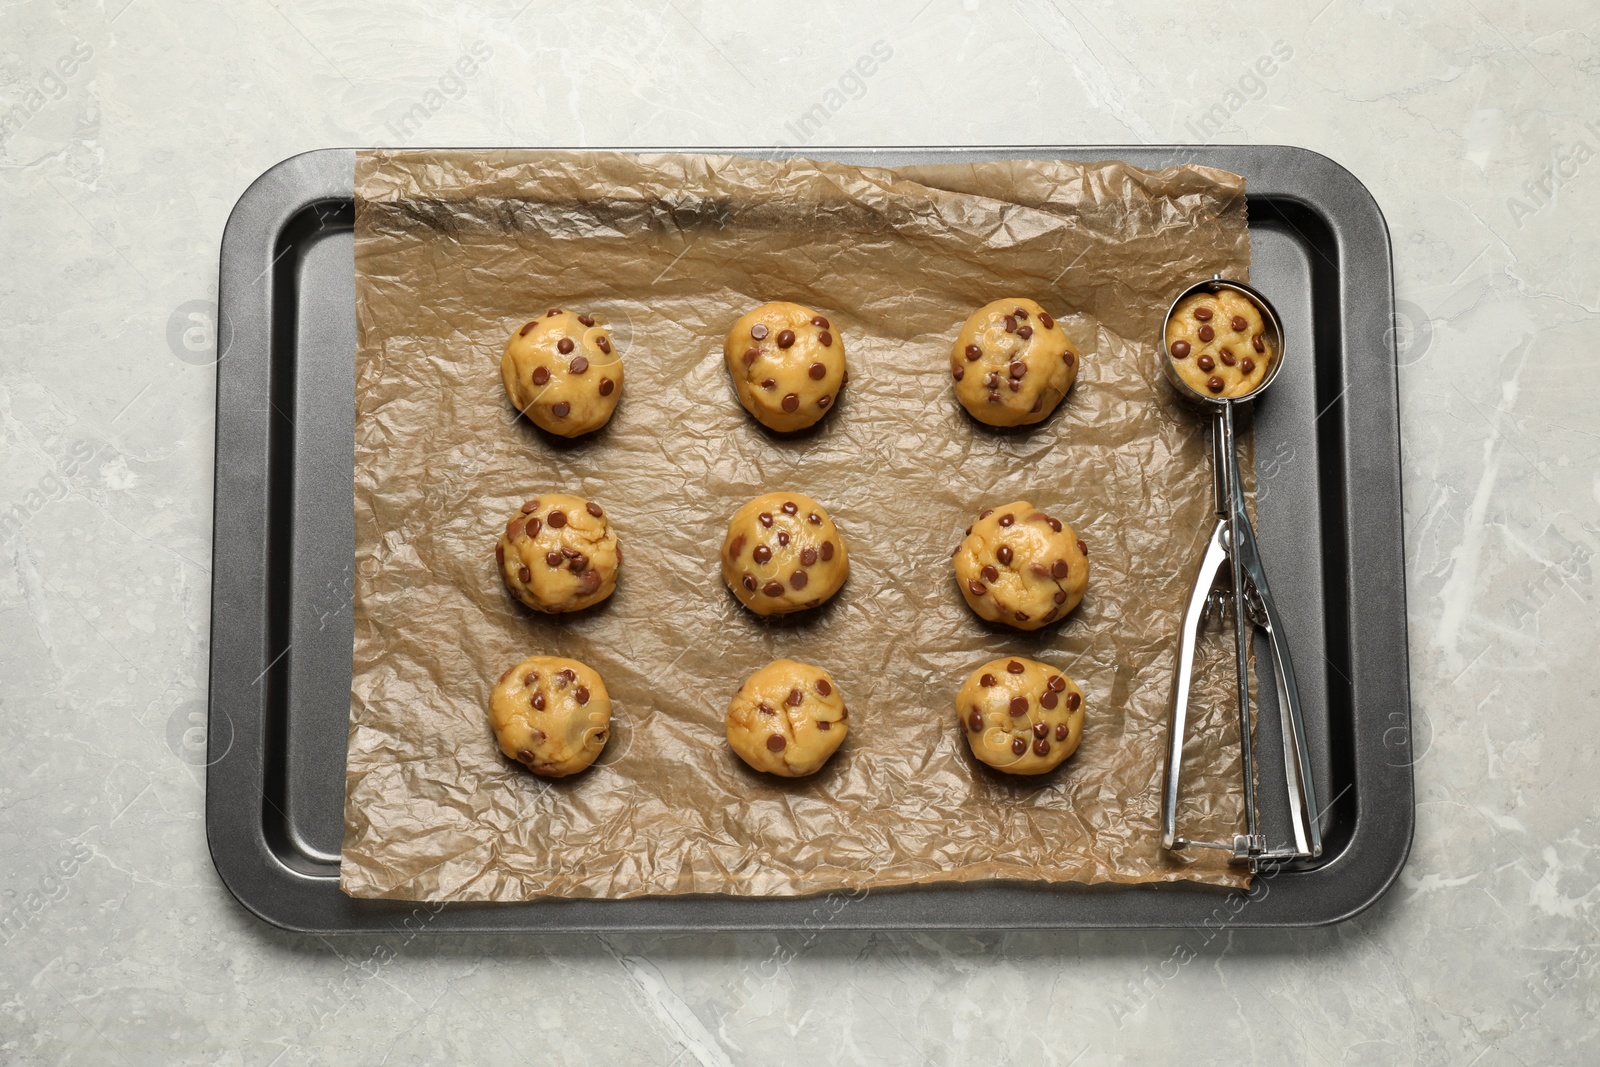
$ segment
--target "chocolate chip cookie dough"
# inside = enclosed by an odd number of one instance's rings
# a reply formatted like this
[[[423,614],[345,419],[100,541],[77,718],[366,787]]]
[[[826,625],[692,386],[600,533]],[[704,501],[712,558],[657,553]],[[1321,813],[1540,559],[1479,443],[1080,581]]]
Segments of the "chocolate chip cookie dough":
[[[1266,334],[1265,324],[1257,306],[1241,293],[1226,288],[1214,293],[1194,293],[1179,303],[1168,321],[1165,338],[1169,357],[1182,380],[1200,394],[1227,398],[1248,395],[1260,385],[1275,355]]]
[[[721,551],[722,577],[743,604],[759,615],[783,614],[818,606],[839,591],[849,573],[848,556],[842,539],[829,514],[811,498],[797,493],[769,493],[751,500],[733,515]]]
[[[776,431],[795,431],[815,424],[832,408],[847,377],[843,340],[827,318],[795,303],[777,302],[764,304],[734,322],[724,344],[725,361],[743,407],[762,424]]]
[[[1010,297],[986,305],[968,317],[951,351],[950,363],[957,399],[975,419],[988,425],[1001,427],[1034,424],[1047,418],[1071,388],[1078,372],[1078,357],[1064,331],[1035,301]]]
[[[1015,656],[990,661],[972,673],[957,693],[956,708],[959,725],[975,757],[1000,771],[1024,775],[1042,774],[1054,769],[1077,750],[1081,739],[1084,715],[1082,690],[1068,676],[1047,664]]]
[[[528,321],[508,340],[501,363],[502,380],[513,405],[544,431],[572,438],[599,429],[610,419],[620,398],[623,381],[623,364],[613,348],[609,330],[588,315],[552,308],[544,317]]]
[[[848,712],[836,685],[825,670],[792,660],[779,659],[758,670],[749,677],[731,701],[726,718],[726,734],[732,750],[753,769],[787,777],[803,777],[817,772],[841,745],[848,732]]]
[[[1088,571],[1087,547],[1071,528],[1024,500],[984,511],[968,530],[966,538],[955,550],[953,559],[956,578],[969,607],[984,619],[1005,623],[1022,630],[1035,630],[1068,614],[1079,604],[1086,590]]]
[[[542,612],[556,614],[582,610],[607,598],[615,589],[622,552],[601,504],[565,494],[547,493],[525,502],[508,521],[495,547],[496,561],[507,587],[523,604]]]
[[[598,757],[608,740],[611,710],[609,695],[599,675],[580,661],[556,657],[531,656],[504,672],[490,695],[489,719],[502,753],[544,777],[564,777],[586,769]]]

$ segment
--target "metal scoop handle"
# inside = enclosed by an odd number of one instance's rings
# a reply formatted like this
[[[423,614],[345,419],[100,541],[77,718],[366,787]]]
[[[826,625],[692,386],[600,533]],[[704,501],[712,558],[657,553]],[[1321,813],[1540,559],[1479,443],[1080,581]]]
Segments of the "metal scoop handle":
[[[1163,799],[1163,846],[1169,849],[1196,847],[1221,849],[1257,870],[1261,862],[1316,858],[1322,851],[1320,828],[1296,680],[1280,614],[1272,598],[1244,500],[1235,439],[1234,401],[1218,404],[1213,430],[1213,472],[1216,519],[1181,625],[1174,681],[1167,770]],[[1177,836],[1176,821],[1188,708],[1200,627],[1212,608],[1220,606],[1218,580],[1224,563],[1228,564],[1235,631],[1235,655],[1246,829],[1230,843],[1193,841]],[[1249,710],[1248,653],[1253,636],[1252,625],[1265,631],[1273,660],[1284,745],[1285,775],[1294,843],[1291,849],[1269,849],[1261,833],[1255,788],[1253,732]]]

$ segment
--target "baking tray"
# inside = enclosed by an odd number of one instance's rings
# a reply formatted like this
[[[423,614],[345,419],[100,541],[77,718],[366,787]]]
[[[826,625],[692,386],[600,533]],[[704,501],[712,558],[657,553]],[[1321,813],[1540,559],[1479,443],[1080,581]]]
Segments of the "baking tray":
[[[206,823],[209,846],[222,881],[244,906],[269,923],[306,933],[389,931],[422,909],[427,931],[499,931],[950,928],[1273,927],[1332,924],[1368,908],[1396,878],[1409,851],[1414,821],[1392,269],[1387,226],[1373,197],[1352,174],[1325,156],[1294,147],[1026,147],[814,150],[693,149],[774,158],[797,155],[861,165],[890,166],[1030,158],[1121,159],[1151,169],[1195,162],[1247,177],[1254,283],[1274,301],[1294,352],[1254,419],[1261,549],[1284,613],[1305,707],[1313,770],[1324,809],[1325,856],[1313,865],[1259,877],[1250,892],[1178,884],[1134,887],[1067,884],[965,883],[805,898],[674,897],[435,905],[347,898],[339,889],[352,654],[354,369],[356,347],[352,149],[322,150],[291,157],[260,176],[239,199],[222,236],[219,288],[216,457]],[[1268,807],[1283,791],[1271,699],[1260,708],[1261,794]]]

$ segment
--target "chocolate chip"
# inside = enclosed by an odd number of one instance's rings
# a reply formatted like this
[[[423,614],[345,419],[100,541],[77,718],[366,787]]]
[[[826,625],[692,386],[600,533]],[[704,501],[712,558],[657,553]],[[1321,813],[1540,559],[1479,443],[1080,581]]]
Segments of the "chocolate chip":
[[[531,706],[537,710],[544,710],[546,706],[546,699],[542,693],[535,693],[531,700]]]
[[[1265,349],[1264,339],[1262,335],[1254,335],[1251,340],[1252,346],[1257,353],[1264,353]]]
[[[993,674],[986,673],[981,676],[979,683],[981,687],[992,687],[997,684],[997,680]]]
[[[792,330],[785,329],[779,333],[776,340],[779,348],[784,349],[791,347],[795,340],[795,335]]]
[[[542,526],[541,520],[534,516],[530,516],[527,520],[524,526],[524,532],[530,539],[537,536]]]
[[[968,727],[973,732],[982,732],[984,725],[984,721],[980,711],[975,709],[971,713],[968,720]]]
[[[556,568],[562,565],[564,558],[561,552],[557,550],[552,550],[546,553],[545,558],[547,565],[552,568]]]
[[[1033,332],[1031,326],[1024,325],[1020,327],[1017,332],[1019,337],[1024,340],[1027,340],[1031,338]]]
[[[802,565],[806,566],[810,566],[815,564],[817,560],[817,552],[814,547],[808,546],[801,551],[800,557]]]
[[[1070,368],[1075,362],[1075,355],[1069,351],[1063,354],[1062,359],[1063,363]]]
[[[742,361],[746,367],[751,366],[760,355],[760,349],[752,347],[746,350],[742,357]]]
[[[1078,539],[1076,543],[1080,553],[1086,556],[1088,554],[1086,544],[1082,539]]]
[[[1030,617],[1026,612],[1018,611],[1015,614],[1015,618],[1019,621],[1028,621]]]
[[[1038,399],[1036,399],[1033,405],[1030,409],[1030,413],[1039,413],[1042,409],[1042,396]]]
[[[1209,342],[1213,340],[1215,336],[1215,331],[1210,325],[1205,325],[1200,327],[1198,334],[1199,339],[1203,342]]]
[[[574,342],[569,338],[561,338],[557,345],[558,352],[562,354],[567,354],[572,352],[574,348]]]
[[[993,388],[998,388],[1000,377],[998,372],[990,372],[986,378],[986,384]]]
[[[595,502],[591,501],[586,503],[585,507],[587,512],[592,516],[598,518],[604,515],[603,508]]]
[[[1057,675],[1050,678],[1047,682],[1047,688],[1053,691],[1058,692],[1064,691],[1066,684],[1065,679],[1061,676]]]
[[[589,691],[586,687],[580,686],[574,691],[574,698],[579,705],[584,705],[588,702],[590,695]]]
[[[811,365],[808,372],[810,378],[814,380],[820,380],[826,376],[826,368],[822,363],[816,362]]]
[[[952,368],[953,379],[958,382],[964,379],[964,369],[959,365],[957,365]]]
[[[1048,578],[1050,575],[1049,568],[1038,562],[1030,563],[1029,570],[1034,576],[1040,578]]]
[[[1058,591],[1053,598],[1056,604],[1062,604],[1066,598],[1066,591]]]
[[[992,583],[998,580],[998,570],[993,565],[985,565],[981,571],[981,576],[988,582]]]
[[[1213,358],[1209,355],[1203,355],[1198,358],[1197,363],[1198,367],[1203,371],[1209,372],[1214,369],[1215,365]]]
[[[579,582],[579,590],[581,594],[586,595],[594,592],[599,586],[602,580],[599,571],[590,568],[581,574]]]
[[[605,354],[610,354],[612,350],[608,337],[602,335],[597,337],[595,342],[597,347]]]
[[[770,528],[773,523],[773,516],[769,513],[763,512],[758,515],[758,522],[764,527]]]
[[[784,411],[792,413],[797,410],[799,403],[798,396],[792,393],[785,395],[781,402],[781,406]]]
[[[1080,694],[1074,692],[1066,696],[1068,711],[1076,711],[1079,707],[1081,703],[1081,698]]]
[[[1192,349],[1190,343],[1184,340],[1178,340],[1173,343],[1170,348],[1170,353],[1173,358],[1181,359],[1187,357]]]
[[[810,320],[811,324],[821,329],[825,330],[829,329],[830,324],[828,319],[820,315],[814,317]]]
[[[586,372],[589,367],[589,362],[585,356],[579,356],[572,361],[569,367],[569,372],[575,375],[580,375]]]
[[[748,591],[753,592],[757,589],[757,583],[753,576],[745,574],[742,579],[742,583]]]
[[[831,346],[833,339],[830,332],[824,330],[818,334],[818,341],[822,346],[827,347]]]
[[[1221,361],[1224,365],[1233,366],[1238,362],[1236,358],[1230,350],[1226,348],[1221,348],[1218,354]]]
[[[1026,715],[1028,709],[1029,703],[1026,697],[1020,696],[1013,697],[1009,703],[1009,712],[1014,716]]]
[[[554,317],[561,314],[561,309],[552,309],[547,312],[547,317]]]
[[[1047,690],[1039,699],[1041,707],[1048,709],[1054,709],[1057,705],[1059,701],[1059,697],[1055,692]]]
[[[786,514],[791,515],[797,514],[797,505],[791,501],[785,501],[781,506],[781,510]]]
[[[538,503],[537,497],[535,499],[524,502],[519,509],[522,514],[527,514],[537,509]]]
[[[551,409],[552,414],[558,418],[564,418],[570,413],[571,407],[569,403],[565,401],[560,401],[553,405]]]
[[[1242,316],[1232,316],[1230,323],[1232,329],[1236,332],[1243,332],[1247,329],[1248,325],[1247,321]]]
[[[760,713],[767,715],[776,715],[776,710],[764,702],[759,702],[757,709]]]
[[[538,325],[538,320],[532,320],[525,324],[518,332],[518,336],[524,336]]]
[[[1012,549],[1008,546],[1002,545],[997,550],[997,558],[1000,564],[1005,565],[1009,565],[1012,561],[1014,554]]]
[[[1014,515],[1007,513],[1000,516],[997,522],[1000,527],[1010,527],[1015,522]]]
[[[505,530],[505,536],[509,539],[513,540],[522,533],[524,520],[521,516],[517,516],[508,521]]]
[[[814,512],[808,514],[808,522],[815,525],[820,525],[822,521],[821,516]]]
[[[1008,673],[1019,674],[1024,672],[1025,668],[1023,664],[1016,660],[1009,660],[1006,668]]]
[[[762,388],[769,391],[776,388],[776,383],[775,379],[767,378],[760,383]]]
[[[603,377],[599,384],[599,395],[604,396],[608,396],[614,391],[615,385],[612,379]]]
[[[1225,384],[1221,377],[1213,376],[1207,380],[1207,386],[1210,391],[1214,393],[1219,393],[1225,388]]]
[[[976,580],[969,580],[967,584],[968,588],[974,595],[981,596],[986,593],[986,587],[981,583]]]
[[[815,681],[815,687],[817,691],[821,696],[826,697],[832,694],[832,687],[826,679],[820,678]]]
[[[1062,531],[1063,525],[1060,521],[1052,517],[1047,517],[1045,520],[1054,532],[1058,533]]]
[[[532,573],[528,567],[524,566],[519,569],[518,576],[520,581],[525,584],[531,581]]]
[[[523,685],[526,687],[532,687],[538,680],[538,675],[537,671],[528,673],[523,679]]]
[[[573,574],[583,574],[588,568],[589,561],[587,556],[581,553],[577,553],[572,557],[569,566]]]
[[[777,533],[776,538],[781,548],[782,547],[787,547],[791,539],[789,534],[785,531],[780,531]]]
[[[981,348],[975,344],[970,344],[965,347],[964,353],[967,361],[975,361],[981,358],[982,354]]]
[[[768,581],[763,587],[763,593],[770,597],[777,597],[782,595],[784,591],[783,587],[778,581]]]
[[[1046,329],[1054,328],[1055,322],[1048,313],[1040,312],[1039,320]]]
[[[548,514],[546,522],[553,528],[559,529],[567,525],[567,516],[563,511],[557,510],[553,510]]]
[[[549,381],[550,373],[546,367],[540,366],[533,371],[531,380],[537,386],[543,386]]]
[[[1028,746],[1026,740],[1020,737],[1014,739],[1012,743],[1012,750],[1016,755],[1020,756],[1025,754]]]
[[[1240,361],[1240,368],[1243,374],[1251,374],[1255,369],[1255,364],[1253,360],[1247,357]]]
[[[1041,737],[1035,740],[1033,744],[1033,750],[1035,754],[1042,757],[1048,755],[1050,749],[1050,745],[1048,739]]]
[[[790,577],[790,586],[796,590],[802,590],[807,586],[809,579],[807,572],[803,570],[795,570]]]
[[[495,554],[497,563],[503,565],[505,560],[505,548],[503,544],[496,543]]]
[[[1018,328],[1018,323],[1016,317],[1012,315],[1007,315],[1004,319],[1004,328],[1007,333],[1015,333]]]
[[[759,323],[751,327],[750,333],[753,338],[758,341],[765,339],[769,333],[768,327]]]
[[[986,518],[993,513],[994,509],[987,509],[981,513],[979,518],[981,522],[981,520]]]
[[[1021,381],[1016,379],[1012,379],[1008,382],[1010,391],[1015,392],[1019,392],[1021,387]]]
[[[831,722],[824,720],[819,720],[816,724],[817,730],[825,732],[831,730]]]
[[[827,408],[831,402],[832,397],[828,395],[825,395],[819,399],[817,403],[819,408]]]
[[[820,548],[820,555],[823,561],[827,561],[832,559],[835,553],[835,547],[831,541],[824,541]]]
[[[780,734],[774,734],[769,736],[766,742],[766,746],[771,752],[776,753],[783,751],[786,746],[786,739]]]
[[[1011,362],[1008,369],[1010,378],[1019,379],[1025,376],[1027,369],[1027,365],[1023,362],[1019,360]]]
[[[759,564],[763,564],[770,561],[772,554],[770,547],[766,545],[759,545],[753,551],[752,556],[755,562]]]
[[[1043,737],[1047,735],[1049,731],[1049,724],[1042,722],[1033,724],[1032,731],[1035,737]]]
[[[1212,319],[1213,315],[1211,308],[1204,306],[1200,306],[1195,309],[1193,313],[1195,319],[1202,322],[1208,322]]]
[[[1066,723],[1059,723],[1055,728],[1054,733],[1056,741],[1064,741],[1067,737],[1070,731],[1070,726]]]
[[[1065,560],[1061,559],[1056,559],[1051,566],[1051,575],[1054,579],[1059,580],[1065,578],[1069,572],[1069,566]]]

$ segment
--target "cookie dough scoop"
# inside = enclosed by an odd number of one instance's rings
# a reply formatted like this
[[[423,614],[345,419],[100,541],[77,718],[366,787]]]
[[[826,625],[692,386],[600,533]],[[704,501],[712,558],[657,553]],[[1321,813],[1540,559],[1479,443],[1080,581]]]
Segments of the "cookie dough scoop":
[[[1244,497],[1236,441],[1236,410],[1260,397],[1283,366],[1284,332],[1276,310],[1263,294],[1245,283],[1216,277],[1190,286],[1175,296],[1163,322],[1159,360],[1172,387],[1183,400],[1213,416],[1212,463],[1215,520],[1180,627],[1163,798],[1162,846],[1172,851],[1196,847],[1222,850],[1249,869],[1314,858],[1322,853],[1319,818],[1296,680],[1282,619],[1270,591]],[[1188,708],[1200,629],[1206,619],[1228,610],[1234,622],[1236,679],[1246,831],[1229,842],[1193,841],[1180,836],[1176,825]],[[1282,730],[1291,840],[1287,847],[1271,847],[1260,829],[1249,696],[1248,661],[1256,627],[1268,637]]]

